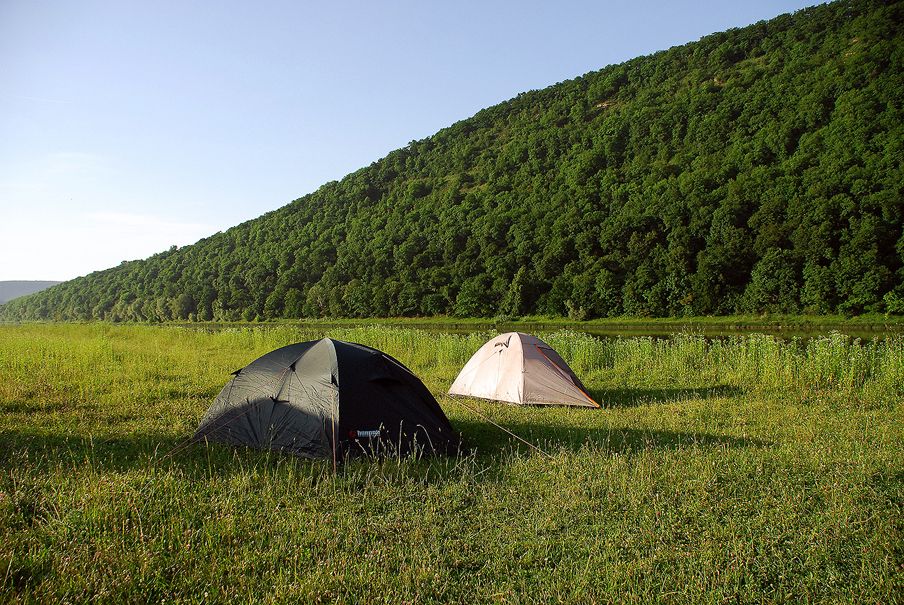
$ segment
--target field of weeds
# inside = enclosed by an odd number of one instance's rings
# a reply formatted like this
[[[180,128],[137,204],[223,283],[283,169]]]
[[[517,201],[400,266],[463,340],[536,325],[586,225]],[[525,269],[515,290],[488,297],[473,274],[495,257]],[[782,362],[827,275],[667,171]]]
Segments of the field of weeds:
[[[836,334],[797,341],[753,334],[711,340],[693,335],[596,339],[570,330],[541,334],[571,365],[604,409],[517,407],[476,400],[456,401],[444,395],[461,366],[492,333],[444,334],[381,326],[330,329],[281,326],[205,331],[174,327],[91,325],[0,325],[0,602],[421,603],[546,603],[899,602],[904,583],[904,337],[862,342]],[[191,433],[231,372],[280,345],[327,336],[380,348],[409,366],[431,389],[469,448],[458,457],[352,461],[334,474],[332,464],[222,446],[195,445],[168,457]],[[540,447],[550,458],[522,445],[480,417],[484,415]]]

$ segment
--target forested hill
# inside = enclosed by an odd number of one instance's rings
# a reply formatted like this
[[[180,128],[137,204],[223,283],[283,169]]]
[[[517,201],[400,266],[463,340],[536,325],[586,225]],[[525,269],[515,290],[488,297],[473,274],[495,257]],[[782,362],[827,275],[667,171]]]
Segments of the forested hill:
[[[189,246],[102,271],[6,304],[6,318],[149,320],[183,319],[222,320],[307,316],[516,315],[535,313],[570,316],[723,314],[758,311],[858,313],[868,311],[904,313],[904,126],[901,109],[904,98],[904,2],[844,1],[812,8],[613,66],[499,104],[423,139],[280,209]]]

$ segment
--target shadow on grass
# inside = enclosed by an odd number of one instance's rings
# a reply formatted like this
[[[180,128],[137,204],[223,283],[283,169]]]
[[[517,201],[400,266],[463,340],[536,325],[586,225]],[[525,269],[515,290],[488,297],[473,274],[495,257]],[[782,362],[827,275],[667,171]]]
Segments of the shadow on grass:
[[[144,469],[177,469],[180,474],[191,479],[199,479],[245,473],[250,469],[291,465],[313,470],[325,476],[332,474],[333,459],[309,459],[274,450],[237,446],[216,442],[191,442],[188,436],[180,437],[146,434],[107,436],[64,435],[33,430],[0,430],[0,493],[3,488],[2,476],[7,469],[27,468],[32,471],[70,469],[100,473],[124,473]],[[368,457],[355,456],[351,459],[358,463],[367,463]],[[463,448],[462,453],[470,453]]]
[[[201,444],[186,444],[188,436],[177,437],[149,434],[138,434],[119,436],[94,436],[47,434],[26,431],[2,430],[0,434],[0,469],[24,464],[33,467],[52,467],[87,468],[97,471],[125,472],[133,469],[177,466],[189,476],[209,475],[212,468],[216,473],[231,467],[239,468],[247,463],[255,464],[269,459],[288,458],[276,452],[261,452],[256,450],[215,445],[208,448]]]
[[[576,451],[586,446],[609,453],[627,454],[656,449],[663,450],[674,450],[686,447],[729,448],[763,447],[771,444],[757,439],[704,433],[686,433],[670,431],[621,428],[608,429],[559,425],[553,426],[528,422],[513,422],[509,420],[500,423],[505,428],[551,455],[563,449]],[[462,434],[464,447],[472,449],[479,456],[497,456],[513,450],[527,451],[531,448],[489,423],[458,420],[454,425]]]
[[[743,389],[732,385],[716,385],[707,387],[695,388],[637,389],[633,388],[605,389],[596,389],[590,390],[589,394],[605,408],[610,407],[632,407],[640,405],[661,404],[693,399],[707,399],[721,397],[735,397],[744,394]]]
[[[16,430],[1,430],[0,435],[0,469],[11,468],[24,464],[33,468],[52,467],[88,468],[97,471],[125,472],[133,469],[157,467],[177,467],[188,476],[199,477],[215,474],[227,474],[261,464],[283,464],[293,461],[303,464],[331,466],[330,461],[312,461],[272,451],[264,451],[221,444],[187,443],[187,438],[146,434],[119,436],[72,436]],[[768,446],[767,442],[749,438],[708,434],[622,428],[615,429],[580,426],[565,422],[552,423],[541,420],[507,420],[500,420],[501,425],[519,437],[550,453],[566,450],[576,451],[587,446],[604,452],[626,454],[653,449],[676,449],[693,446],[731,448]],[[489,422],[458,419],[453,424],[462,436],[462,454],[474,454],[481,459],[500,458],[513,451],[527,452],[530,448]]]

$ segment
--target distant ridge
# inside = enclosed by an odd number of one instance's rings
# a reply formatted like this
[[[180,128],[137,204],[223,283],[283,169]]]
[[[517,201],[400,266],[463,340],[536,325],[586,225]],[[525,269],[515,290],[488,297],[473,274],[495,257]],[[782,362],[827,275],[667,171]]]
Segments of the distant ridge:
[[[25,280],[13,280],[11,281],[0,281],[0,304],[19,297],[38,292],[63,282],[57,281]]]
[[[305,317],[483,316],[500,318],[539,314],[577,319],[611,316],[695,316],[743,313],[904,313],[904,1],[841,0],[721,33],[520,95],[437,132],[281,208],[191,245],[98,272],[2,306],[0,315],[13,319],[234,320]]]

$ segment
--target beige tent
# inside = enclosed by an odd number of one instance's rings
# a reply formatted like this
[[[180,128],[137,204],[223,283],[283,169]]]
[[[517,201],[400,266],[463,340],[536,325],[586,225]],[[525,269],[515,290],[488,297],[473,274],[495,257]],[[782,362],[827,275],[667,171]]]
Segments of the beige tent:
[[[565,362],[549,345],[534,336],[517,332],[511,332],[500,335],[486,343],[474,354],[461,371],[449,390],[449,394],[483,398],[521,404],[554,404],[589,407],[601,407],[586,392],[585,388]]]

